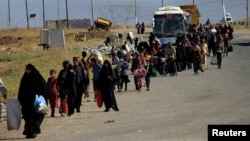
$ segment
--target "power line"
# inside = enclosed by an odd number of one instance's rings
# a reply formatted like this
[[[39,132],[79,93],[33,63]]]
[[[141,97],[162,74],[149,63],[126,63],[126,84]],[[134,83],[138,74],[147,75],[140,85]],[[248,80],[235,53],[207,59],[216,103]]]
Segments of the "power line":
[[[220,8],[216,8],[218,9],[211,9],[208,11],[203,11],[203,13],[212,13],[219,12],[217,11],[222,9]],[[240,4],[228,6],[225,7],[227,8],[232,8],[239,7],[245,4],[246,3],[240,3]]]
[[[210,1],[199,3],[201,4],[197,3],[196,5],[202,6],[205,5],[212,4],[216,2],[218,2],[218,0],[212,0],[214,1]]]

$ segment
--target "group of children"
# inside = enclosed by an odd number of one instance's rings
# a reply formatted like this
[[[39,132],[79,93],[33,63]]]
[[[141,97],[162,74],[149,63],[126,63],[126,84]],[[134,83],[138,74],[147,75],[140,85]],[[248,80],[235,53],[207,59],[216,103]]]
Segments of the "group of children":
[[[59,73],[57,77],[57,75],[55,70],[50,70],[50,77],[49,77],[47,82],[48,86],[48,93],[49,97],[48,98],[50,103],[51,111],[51,117],[54,117],[55,109],[55,108],[59,108],[59,112],[61,113],[61,116],[71,115],[75,112],[73,111],[76,110],[76,112],[80,112],[80,109],[82,101],[82,97],[84,94],[84,98],[90,97],[89,96],[89,91],[90,71],[92,71],[93,75],[93,87],[94,93],[97,89],[97,83],[100,71],[101,71],[102,66],[100,61],[102,61],[103,60],[98,60],[91,54],[87,59],[87,52],[83,51],[82,54],[82,58],[78,57],[74,57],[73,60],[73,65],[70,64],[70,61],[66,60],[64,60],[62,64],[63,68]],[[72,71],[73,73],[74,77],[68,78]],[[69,92],[69,90],[72,90],[72,92]],[[69,93],[72,93],[71,96]],[[65,85],[70,84],[67,86]],[[60,97],[60,102],[59,100]]]

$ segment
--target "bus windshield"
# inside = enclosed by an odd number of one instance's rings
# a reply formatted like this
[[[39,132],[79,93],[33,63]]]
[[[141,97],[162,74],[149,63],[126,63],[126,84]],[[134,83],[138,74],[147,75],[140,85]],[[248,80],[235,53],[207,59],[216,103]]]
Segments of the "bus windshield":
[[[154,18],[154,33],[159,34],[164,34],[169,35],[173,34],[175,35],[181,33],[181,34],[185,33],[186,29],[185,28],[184,16],[181,14],[166,14],[162,15],[155,15]]]

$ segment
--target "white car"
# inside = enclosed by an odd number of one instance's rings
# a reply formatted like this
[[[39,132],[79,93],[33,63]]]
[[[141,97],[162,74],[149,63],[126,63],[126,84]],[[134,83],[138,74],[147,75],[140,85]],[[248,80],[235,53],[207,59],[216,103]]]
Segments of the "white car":
[[[224,17],[222,18],[221,22],[225,23],[225,19],[227,23],[232,23],[233,21],[233,19],[230,13],[226,13],[225,17],[226,16],[224,20]]]

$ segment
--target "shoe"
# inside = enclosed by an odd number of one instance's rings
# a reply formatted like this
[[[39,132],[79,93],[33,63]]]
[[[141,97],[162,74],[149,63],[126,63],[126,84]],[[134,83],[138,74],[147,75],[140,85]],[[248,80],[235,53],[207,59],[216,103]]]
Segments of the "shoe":
[[[31,134],[30,134],[25,137],[27,138],[36,138],[37,134],[35,133]]]
[[[149,87],[148,89],[147,87],[147,91],[150,91]]]
[[[84,99],[89,98],[89,94],[85,94],[84,97]]]
[[[24,135],[28,135],[28,133],[25,129],[22,134]]]
[[[78,110],[75,112],[79,113],[82,111]]]
[[[118,111],[120,110],[116,107],[117,108],[113,108],[114,111]]]
[[[109,112],[109,109],[105,109],[104,112]]]
[[[35,130],[35,134],[40,134],[41,133],[41,129],[39,128],[36,132]]]
[[[66,115],[67,114],[61,113],[61,117],[65,117]]]

